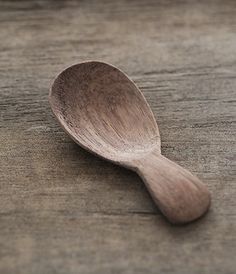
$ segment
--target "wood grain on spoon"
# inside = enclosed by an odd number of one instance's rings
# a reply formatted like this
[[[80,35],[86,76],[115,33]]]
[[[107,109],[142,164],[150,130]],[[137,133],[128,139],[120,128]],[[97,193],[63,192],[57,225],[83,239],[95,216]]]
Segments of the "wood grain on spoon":
[[[91,61],[72,66],[63,71],[55,80],[52,86],[49,97],[50,104],[55,115],[66,132],[80,145],[91,152],[108,160],[136,171],[142,178],[155,202],[164,215],[173,223],[185,223],[197,219],[206,212],[210,204],[210,195],[205,185],[188,171],[161,155],[160,137],[157,125],[150,107],[139,89],[122,71],[106,63]]]

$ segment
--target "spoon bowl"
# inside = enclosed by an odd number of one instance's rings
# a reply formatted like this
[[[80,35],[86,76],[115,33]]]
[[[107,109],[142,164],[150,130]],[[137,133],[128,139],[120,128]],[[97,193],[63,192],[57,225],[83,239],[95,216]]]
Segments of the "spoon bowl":
[[[139,157],[147,153],[160,146],[160,138],[158,128],[152,112],[149,107],[144,97],[135,84],[122,72],[113,66],[100,62],[86,62],[71,67],[62,72],[53,84],[50,95],[51,106],[59,120],[61,124],[75,141],[82,146],[98,155],[115,162],[120,162]]]
[[[123,72],[111,65],[102,62],[90,61],[71,66],[62,72],[55,80],[50,91],[49,100],[53,112],[63,128],[72,138],[76,142],[84,148],[95,154],[113,162],[136,171],[143,179],[155,202],[166,217],[173,223],[183,223],[191,221],[203,215],[209,207],[210,201],[210,195],[204,184],[189,172],[161,155],[159,130],[152,112],[142,93],[134,83]]]

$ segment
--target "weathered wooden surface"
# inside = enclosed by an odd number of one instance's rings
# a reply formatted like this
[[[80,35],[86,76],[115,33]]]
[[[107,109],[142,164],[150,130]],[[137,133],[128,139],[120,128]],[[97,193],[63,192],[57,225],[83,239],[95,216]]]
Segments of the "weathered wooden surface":
[[[236,188],[235,184],[236,166],[236,125],[236,1],[125,1],[0,1],[0,144],[0,273],[49,273],[177,273],[181,274],[198,273],[236,273]],[[212,193],[213,202],[209,214],[199,221],[183,227],[173,226],[166,222],[152,202],[140,179],[131,172],[92,156],[74,144],[60,128],[51,113],[47,98],[49,87],[55,75],[66,66],[89,59],[98,59],[114,64],[126,72],[140,87],[151,106],[157,119],[161,134],[163,154],[187,168],[204,180]]]

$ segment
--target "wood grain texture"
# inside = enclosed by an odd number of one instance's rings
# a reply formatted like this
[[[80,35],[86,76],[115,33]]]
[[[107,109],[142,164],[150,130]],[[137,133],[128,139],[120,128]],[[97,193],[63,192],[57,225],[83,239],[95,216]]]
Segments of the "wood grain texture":
[[[68,135],[81,146],[96,155],[137,172],[144,181],[155,203],[170,222],[178,224],[188,223],[199,218],[209,209],[210,201],[210,194],[205,185],[194,175],[161,155],[161,144],[159,132],[154,116],[143,94],[130,78],[117,68],[107,63],[95,61],[78,63],[65,69],[58,75],[53,83],[49,93],[49,101],[53,112],[59,123]]]
[[[134,159],[142,157],[156,149],[160,151],[160,138],[158,128],[152,112],[143,95],[132,81],[121,71],[113,66],[103,62],[93,61],[89,61],[74,65],[62,71],[56,78],[52,85],[49,95],[49,100],[52,110],[60,124],[71,137],[80,145],[89,151],[111,161],[126,165]]]
[[[189,274],[212,273],[234,274],[236,267],[235,257],[236,243],[236,189],[235,185],[236,117],[236,5],[235,1],[140,1],[0,1],[0,145],[0,272],[5,274],[16,273],[167,273]],[[55,75],[68,65],[91,59],[102,60],[113,64],[125,71],[141,89],[154,112],[161,133],[163,154],[196,174],[206,183],[212,194],[212,208],[204,218],[188,226],[176,227],[169,225],[162,217],[150,199],[140,179],[132,172],[94,157],[74,144],[54,121],[47,99],[49,87]]]

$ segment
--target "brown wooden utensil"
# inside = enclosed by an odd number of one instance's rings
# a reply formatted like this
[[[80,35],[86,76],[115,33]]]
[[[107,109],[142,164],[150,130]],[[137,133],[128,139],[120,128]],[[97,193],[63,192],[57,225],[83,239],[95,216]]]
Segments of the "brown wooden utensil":
[[[89,151],[108,160],[133,170],[139,174],[143,180],[155,202],[164,215],[173,223],[186,223],[198,218],[206,212],[210,204],[210,195],[205,185],[188,171],[161,155],[161,146],[159,131],[151,109],[138,87],[120,70],[108,64],[101,62],[92,61],[74,65],[61,72],[53,84],[49,96],[50,104],[53,112],[63,128],[71,137],[74,141]]]

